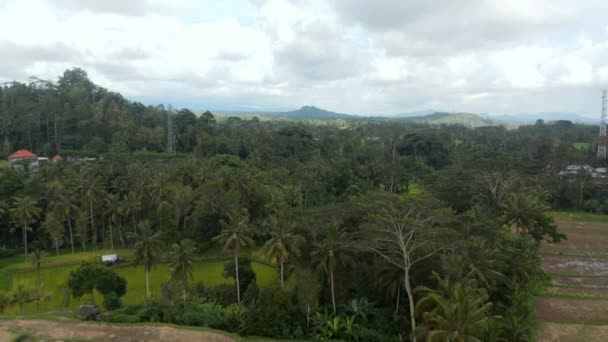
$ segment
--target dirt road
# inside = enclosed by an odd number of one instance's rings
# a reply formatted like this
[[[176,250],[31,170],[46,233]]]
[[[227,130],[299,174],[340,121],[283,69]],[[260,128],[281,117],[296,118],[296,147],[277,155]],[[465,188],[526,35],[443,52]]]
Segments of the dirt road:
[[[9,331],[13,329],[48,339],[52,341],[65,339],[87,341],[104,341],[137,342],[141,341],[154,342],[174,342],[191,341],[230,342],[237,341],[233,338],[216,333],[197,330],[182,329],[169,326],[125,325],[68,321],[26,320],[2,320],[0,324],[0,340],[5,341]]]

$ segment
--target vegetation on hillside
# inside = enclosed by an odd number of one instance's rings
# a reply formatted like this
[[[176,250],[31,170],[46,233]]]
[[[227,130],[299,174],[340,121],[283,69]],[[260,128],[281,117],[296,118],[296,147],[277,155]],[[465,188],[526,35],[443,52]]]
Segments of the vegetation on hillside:
[[[57,83],[37,81],[30,84],[11,83],[0,89],[0,141],[4,155],[23,147],[44,155],[89,156],[96,159],[88,162],[56,162],[30,173],[0,168],[0,251],[7,256],[39,250],[51,252],[124,248],[132,250],[136,268],[119,268],[115,274],[126,279],[124,301],[127,305],[108,316],[108,321],[161,322],[213,327],[243,334],[280,338],[308,338],[374,341],[441,339],[457,336],[471,340],[525,340],[532,337],[531,298],[541,276],[538,244],[564,239],[546,210],[583,210],[601,213],[608,207],[608,197],[587,178],[565,179],[558,174],[566,164],[594,162],[592,150],[575,148],[575,143],[593,140],[597,128],[564,121],[548,124],[542,122],[512,130],[499,126],[470,128],[460,125],[436,126],[408,121],[342,120],[336,125],[231,117],[218,121],[210,111],[198,116],[186,108],[172,113],[174,137],[166,137],[167,108],[141,105],[95,85],[81,69],[67,70]],[[223,252],[230,262],[221,262],[215,275],[223,274],[224,282],[198,282],[199,257]],[[10,291],[11,303],[27,306],[45,278],[44,266],[39,282],[24,281]],[[261,286],[260,274],[249,260],[252,256],[277,266],[278,273],[271,286]],[[56,275],[76,288],[75,296],[94,291],[80,283],[72,268]],[[141,286],[138,296],[129,293],[132,280]],[[173,139],[176,153],[165,153],[169,139]],[[115,297],[108,306],[120,306]]]

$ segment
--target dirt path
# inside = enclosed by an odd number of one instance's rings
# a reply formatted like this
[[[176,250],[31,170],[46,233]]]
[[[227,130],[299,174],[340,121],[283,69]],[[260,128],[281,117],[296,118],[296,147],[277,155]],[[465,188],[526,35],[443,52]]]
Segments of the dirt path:
[[[234,338],[216,333],[194,330],[181,329],[169,326],[125,325],[68,321],[26,320],[5,320],[0,322],[0,337],[1,341],[5,341],[4,337],[8,335],[9,330],[14,329],[27,332],[33,335],[48,338],[52,340],[60,340],[67,339],[91,341],[104,341],[137,342],[141,341],[152,342],[163,342],[168,341],[172,342],[191,341],[228,342],[236,341]]]
[[[536,301],[536,316],[541,322],[536,340],[545,342],[554,341],[566,342],[585,341],[593,342],[608,341],[608,224],[591,222],[562,221],[557,223],[560,229],[568,235],[568,240],[558,244],[545,244],[541,251],[543,255],[542,268],[552,277],[552,285],[545,290],[545,294]]]

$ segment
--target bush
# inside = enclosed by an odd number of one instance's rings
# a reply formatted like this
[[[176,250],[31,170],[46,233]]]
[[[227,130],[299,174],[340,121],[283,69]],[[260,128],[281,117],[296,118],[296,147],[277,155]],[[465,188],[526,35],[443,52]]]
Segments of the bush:
[[[298,330],[294,328],[301,320],[301,316],[295,304],[295,299],[292,292],[276,287],[272,287],[261,290],[258,300],[250,308],[245,317],[244,328],[244,334],[269,337],[288,337],[289,331]]]
[[[16,249],[12,248],[0,247],[0,258],[3,258],[13,256],[19,254],[19,251]]]
[[[211,303],[206,303],[202,304],[192,304],[186,307],[181,315],[178,314],[176,323],[194,326],[217,327],[223,325],[223,308],[217,304]]]
[[[122,307],[122,302],[120,297],[113,292],[109,293],[104,296],[103,306],[105,309],[110,311],[118,309]]]
[[[104,321],[114,323],[139,323],[140,321],[138,316],[134,315],[130,315],[122,313],[112,313],[104,317]]]

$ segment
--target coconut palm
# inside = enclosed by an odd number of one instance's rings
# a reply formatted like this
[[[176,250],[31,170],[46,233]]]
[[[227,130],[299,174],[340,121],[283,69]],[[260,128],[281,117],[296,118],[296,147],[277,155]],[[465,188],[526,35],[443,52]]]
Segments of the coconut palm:
[[[57,196],[52,205],[51,210],[56,211],[60,216],[62,220],[67,221],[69,234],[70,242],[72,253],[74,253],[74,246],[73,235],[72,222],[73,214],[78,208],[75,204],[76,199],[73,192],[63,192]]]
[[[59,240],[63,239],[64,233],[64,225],[59,218],[59,214],[51,210],[47,215],[44,222],[44,227],[54,243],[56,251],[56,255],[60,254],[59,253]]]
[[[271,231],[271,237],[265,244],[263,248],[266,258],[273,262],[277,262],[280,267],[280,278],[281,286],[284,287],[284,263],[288,261],[290,254],[299,255],[299,245],[305,240],[294,232],[294,223],[280,222],[276,216],[271,216],[267,221]]]
[[[173,203],[175,220],[176,230],[180,231],[180,226],[184,226],[183,222],[191,206],[194,197],[192,188],[189,186],[180,185],[176,185],[172,187],[171,198],[172,205]]]
[[[503,206],[507,220],[514,227],[515,232],[523,236],[528,233],[537,223],[536,219],[541,216],[545,209],[545,207],[537,200],[533,197],[525,193],[514,193],[509,194]]]
[[[86,244],[88,236],[88,231],[89,229],[88,224],[88,220],[86,214],[85,214],[80,210],[75,213],[74,221],[75,219],[75,228],[80,238],[83,251],[86,251]]]
[[[40,216],[41,210],[37,205],[36,201],[29,196],[18,196],[14,198],[14,205],[10,212],[11,220],[16,224],[21,226],[23,230],[23,240],[24,246],[25,254],[26,258],[28,254],[27,233],[30,229],[29,225],[31,224]]]
[[[222,220],[221,223],[223,227],[219,235],[214,238],[214,241],[217,241],[223,244],[223,249],[232,251],[234,255],[235,271],[236,278],[237,302],[240,303],[240,286],[238,260],[239,251],[242,248],[253,245],[253,241],[250,236],[251,230],[248,225],[248,217],[246,209],[243,209],[239,211],[235,210],[228,214],[228,222]]]
[[[78,186],[79,190],[83,199],[87,204],[90,217],[90,223],[93,236],[93,241],[96,247],[97,243],[97,231],[95,227],[94,218],[94,208],[97,203],[101,198],[104,192],[104,189],[100,179],[97,177],[92,176],[82,177]]]
[[[188,239],[184,239],[177,243],[174,243],[168,257],[169,263],[171,270],[171,279],[182,286],[183,294],[183,303],[186,304],[188,285],[189,281],[193,279],[193,271],[194,255],[196,251],[196,248],[193,241]]]
[[[5,309],[10,306],[13,302],[14,300],[12,292],[5,292],[1,294],[0,295],[0,313],[4,313]]]
[[[112,194],[108,194],[105,198],[105,214],[107,215],[108,219],[109,228],[111,244],[111,248],[113,251],[114,247],[113,223],[117,223],[120,216],[121,204],[118,195]],[[125,244],[123,237],[122,232],[120,225],[118,225],[118,230],[119,240],[124,248]]]
[[[26,289],[21,283],[13,293],[13,303],[16,303],[19,307],[21,313],[23,312],[23,308],[26,304],[30,302],[32,297],[30,291]]]
[[[328,276],[331,293],[333,312],[336,313],[335,289],[334,278],[335,269],[340,266],[345,267],[351,260],[351,239],[349,235],[340,228],[338,222],[329,223],[327,235],[322,241],[314,244],[311,255],[318,271],[322,271]]]
[[[139,233],[135,232],[128,234],[129,238],[134,241],[134,246],[133,265],[136,266],[143,265],[146,277],[146,298],[150,300],[150,289],[149,274],[154,264],[160,256],[161,245],[159,239],[159,232],[153,233],[151,229],[148,221],[142,221],[138,227]]]
[[[496,317],[491,316],[491,309],[492,305],[488,300],[488,296],[484,290],[478,288],[474,280],[463,282],[452,283],[447,279],[439,279],[440,291],[421,289],[427,293],[416,305],[416,311],[422,314],[424,322],[421,331],[426,332],[426,341],[451,341],[458,342],[481,341],[488,323]]]
[[[40,283],[40,272],[42,264],[46,263],[47,259],[47,255],[46,252],[36,249],[32,255],[30,256],[32,264],[35,266],[37,273],[37,281],[39,285]]]

